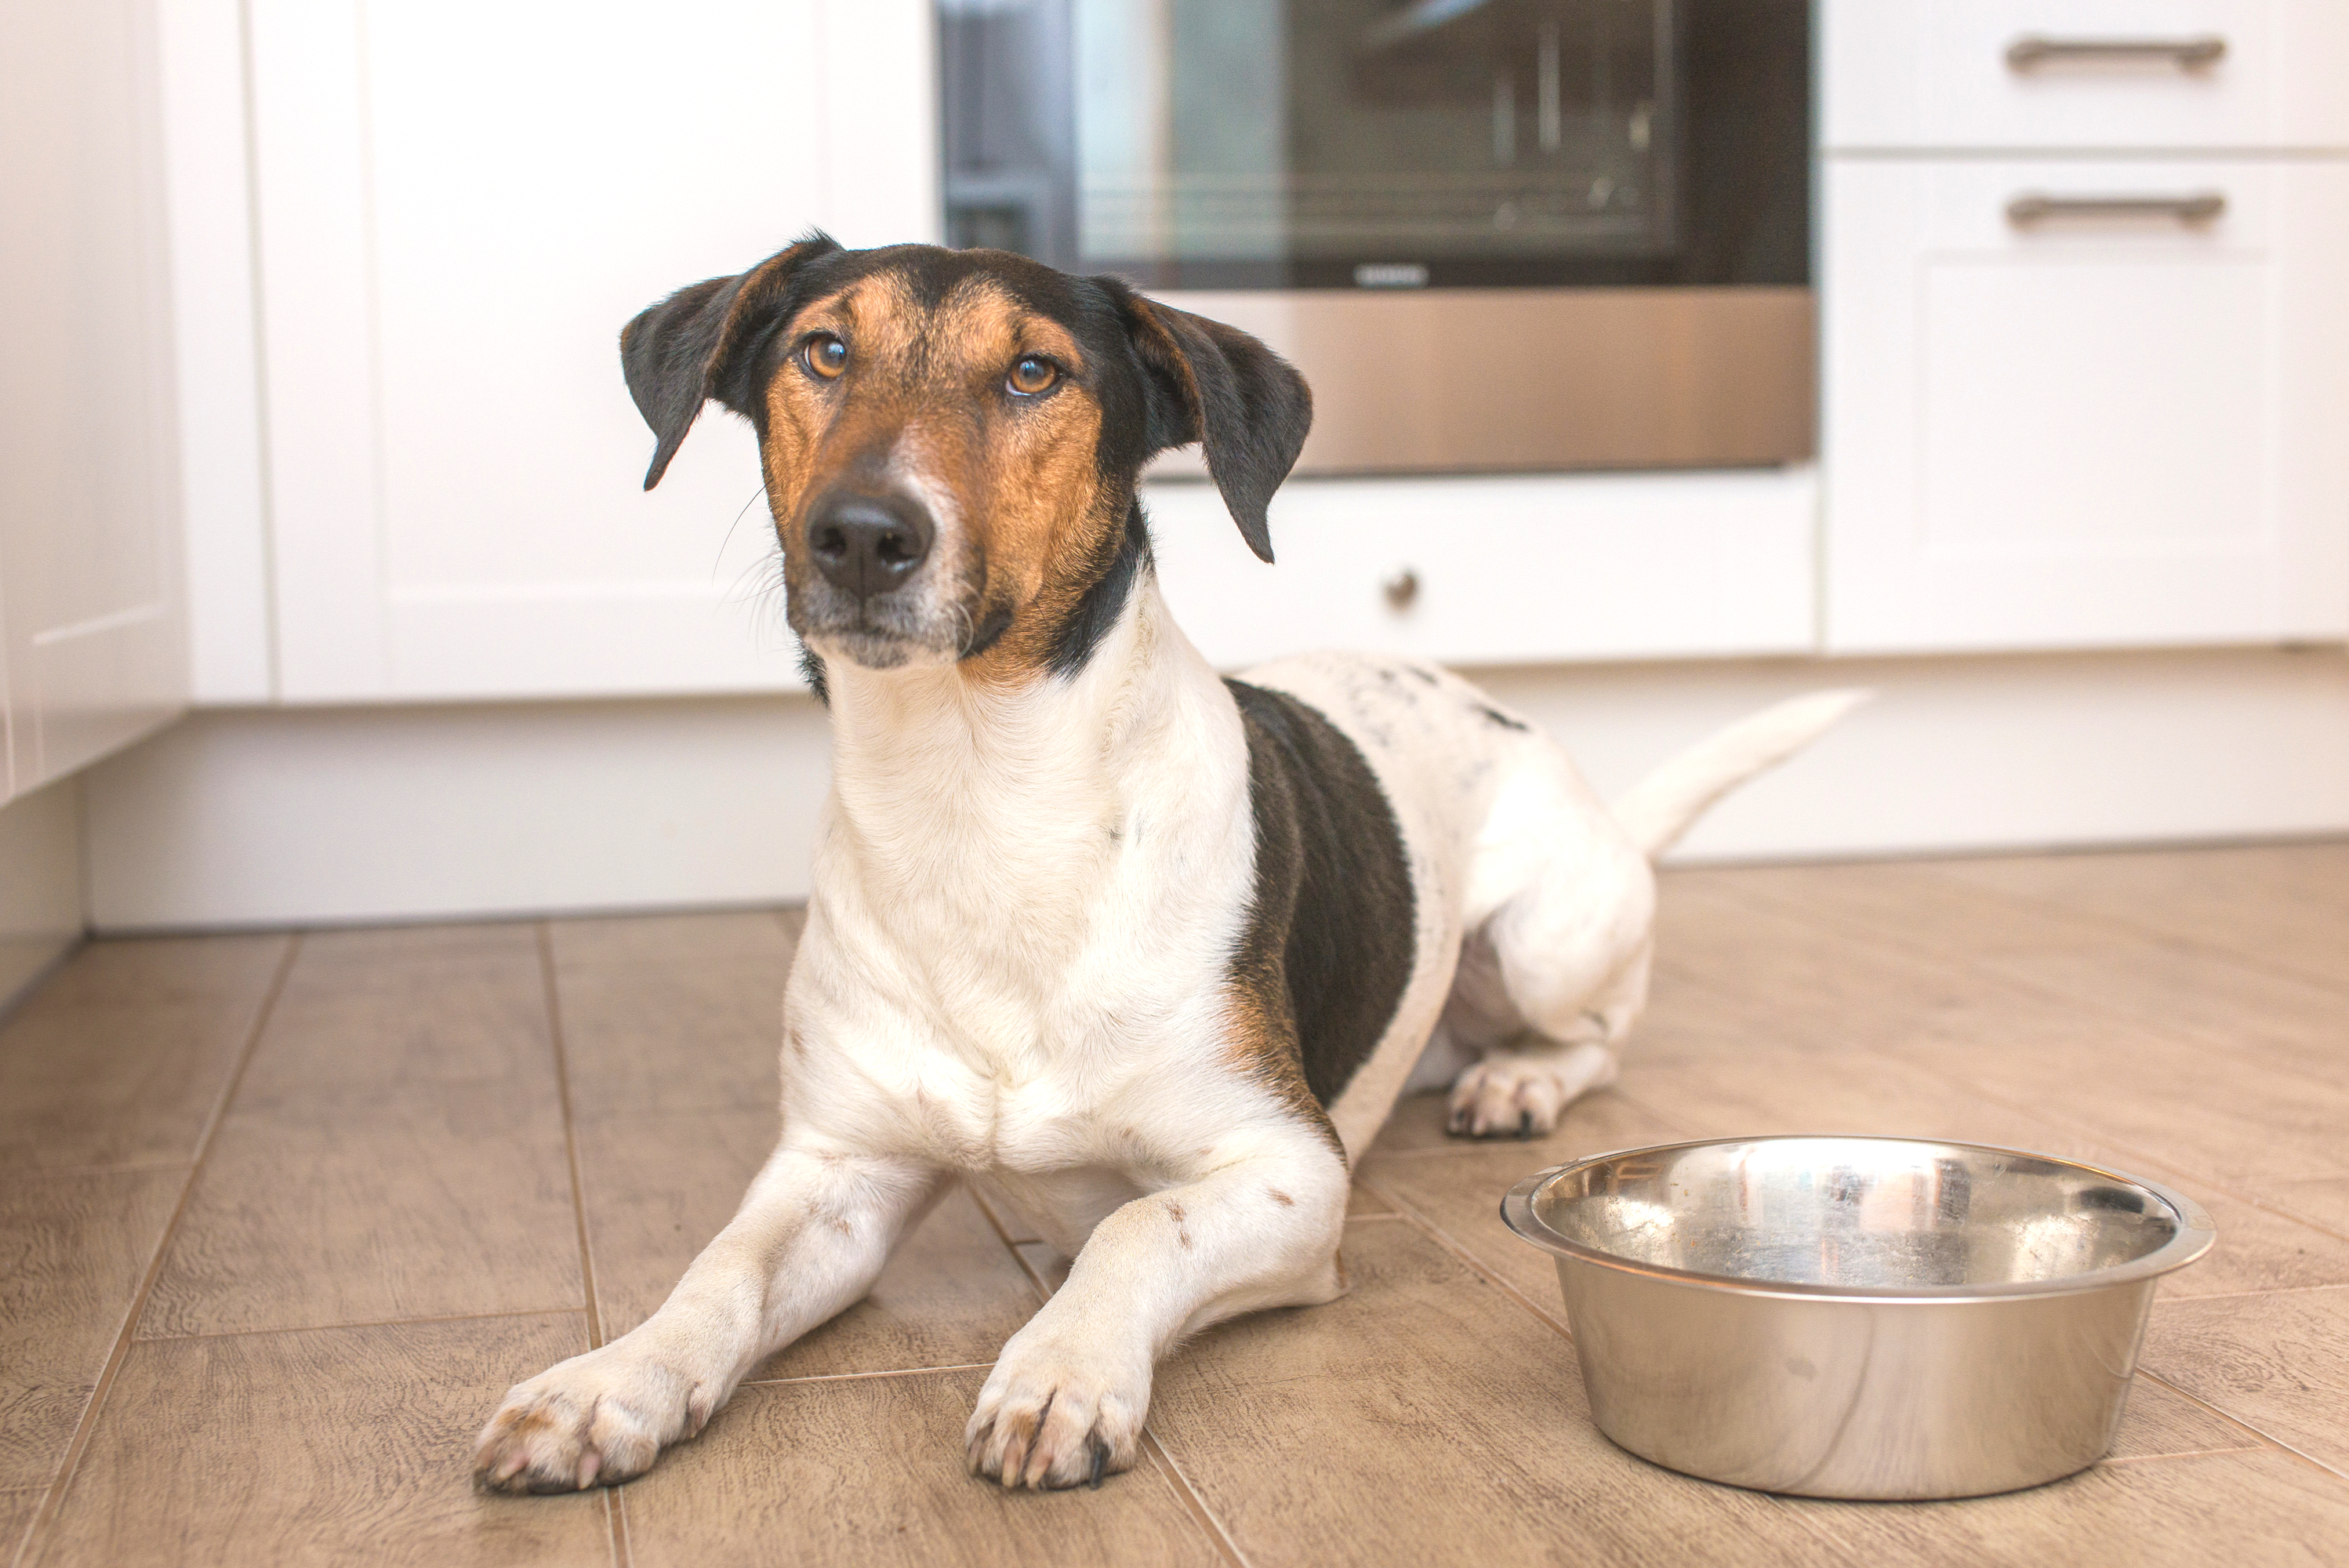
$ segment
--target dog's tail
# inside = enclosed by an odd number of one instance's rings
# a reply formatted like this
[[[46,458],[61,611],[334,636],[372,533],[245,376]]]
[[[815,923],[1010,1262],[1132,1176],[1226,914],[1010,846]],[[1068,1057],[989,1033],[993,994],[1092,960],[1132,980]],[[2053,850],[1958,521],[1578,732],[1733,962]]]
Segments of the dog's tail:
[[[1793,756],[1873,694],[1861,688],[1818,692],[1783,702],[1737,722],[1668,761],[1610,806],[1615,819],[1651,860],[1676,842],[1713,804],[1733,789]]]

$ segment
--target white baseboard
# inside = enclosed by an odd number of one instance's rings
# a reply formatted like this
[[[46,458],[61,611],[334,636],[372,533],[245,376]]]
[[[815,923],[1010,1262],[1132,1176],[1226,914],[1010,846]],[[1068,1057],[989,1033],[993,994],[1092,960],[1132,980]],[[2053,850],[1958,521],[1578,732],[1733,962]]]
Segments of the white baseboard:
[[[0,805],[0,1012],[4,1010],[82,938],[85,924],[81,859],[82,836],[78,783],[69,778]]]
[[[99,930],[292,924],[779,902],[805,896],[808,854],[829,768],[823,715],[811,698],[787,696],[680,701],[203,713],[103,764],[84,779],[90,921]],[[1723,803],[1679,851],[1682,860],[1827,857],[2327,834],[2349,831],[2349,656],[2326,649],[1897,660],[1773,660],[1485,670],[1476,679],[1560,735],[1609,794],[1714,727],[1782,696],[1828,685],[1868,685],[1879,696],[1805,756]]]

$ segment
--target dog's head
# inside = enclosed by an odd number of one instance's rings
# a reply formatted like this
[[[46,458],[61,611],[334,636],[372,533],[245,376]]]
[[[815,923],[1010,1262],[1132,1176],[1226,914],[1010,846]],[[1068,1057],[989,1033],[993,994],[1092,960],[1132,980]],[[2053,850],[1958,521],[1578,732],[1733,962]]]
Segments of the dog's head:
[[[1046,668],[1125,551],[1135,476],[1156,452],[1195,440],[1248,546],[1269,562],[1267,503],[1295,461],[1310,421],[1309,394],[1295,370],[1247,334],[1141,298],[1115,279],[1074,277],[1011,253],[908,245],[854,253],[817,235],[741,273],[689,286],[635,318],[621,335],[626,384],[658,442],[645,485],[657,484],[708,397],[750,419],[760,434],[767,496],[782,550],[791,624],[814,653],[878,669],[973,660],[1005,674]]]

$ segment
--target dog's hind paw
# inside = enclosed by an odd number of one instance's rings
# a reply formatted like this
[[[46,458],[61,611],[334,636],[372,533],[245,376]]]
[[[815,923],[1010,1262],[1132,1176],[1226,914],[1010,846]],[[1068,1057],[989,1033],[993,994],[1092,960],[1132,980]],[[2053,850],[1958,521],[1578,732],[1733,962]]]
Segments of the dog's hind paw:
[[[983,1387],[966,1430],[967,1458],[971,1471],[1013,1488],[1051,1489],[1100,1484],[1105,1476],[1129,1470],[1137,1462],[1139,1436],[1149,1397],[1149,1368],[1145,1360],[1136,1383],[1133,1370],[1102,1364],[1097,1357],[1055,1345],[1049,1336],[1023,1345],[1026,1330],[1009,1341]]]
[[[564,1362],[513,1387],[477,1439],[474,1479],[484,1489],[515,1493],[571,1491],[629,1480],[648,1469],[665,1446],[700,1429],[715,1407],[703,1384],[622,1341]]]
[[[1568,1047],[1545,1047],[1528,1050],[1496,1049],[1464,1070],[1454,1083],[1449,1099],[1449,1130],[1453,1134],[1481,1138],[1535,1138],[1553,1132],[1564,1109],[1583,1093],[1614,1081],[1619,1069],[1613,1054],[1602,1047],[1588,1043]]]

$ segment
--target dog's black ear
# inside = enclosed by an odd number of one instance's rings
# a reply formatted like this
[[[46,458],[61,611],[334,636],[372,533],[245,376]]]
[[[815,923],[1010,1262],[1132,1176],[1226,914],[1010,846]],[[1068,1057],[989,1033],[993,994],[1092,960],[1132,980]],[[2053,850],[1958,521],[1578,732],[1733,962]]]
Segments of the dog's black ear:
[[[794,282],[806,263],[841,249],[835,242],[818,232],[737,276],[712,279],[684,288],[630,320],[620,337],[624,373],[632,398],[657,438],[657,448],[643,485],[648,490],[659,481],[709,397],[715,397],[734,411],[747,415],[757,390],[740,385],[766,334],[794,301]]]
[[[1129,294],[1125,305],[1132,336],[1146,377],[1148,455],[1196,439],[1202,443],[1209,471],[1247,544],[1265,562],[1274,559],[1267,519],[1268,503],[1296,462],[1311,424],[1311,394],[1302,377],[1262,342],[1235,328]]]

